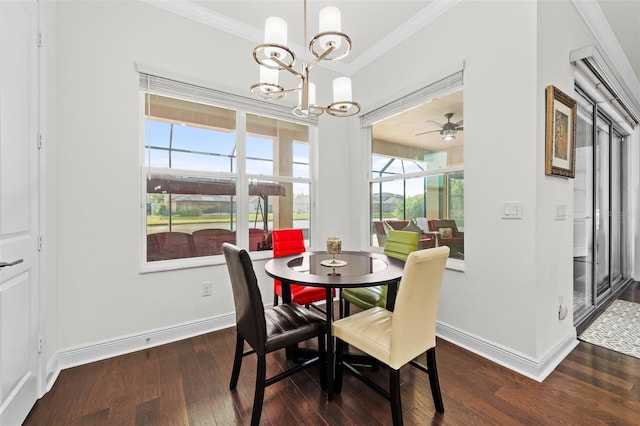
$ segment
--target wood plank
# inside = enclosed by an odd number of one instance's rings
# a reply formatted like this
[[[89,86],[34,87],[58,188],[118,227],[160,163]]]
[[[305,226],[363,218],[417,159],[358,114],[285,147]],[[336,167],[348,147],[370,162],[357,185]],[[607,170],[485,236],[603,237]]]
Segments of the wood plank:
[[[36,405],[24,425],[60,426],[92,424],[129,425],[161,424],[174,425],[215,425],[248,424],[251,416],[256,368],[255,356],[245,357],[236,391],[229,391],[229,385],[236,331],[231,328],[62,371],[53,387]],[[445,414],[435,413],[427,375],[414,367],[406,366],[400,371],[404,421],[406,425],[517,424],[539,425],[558,424],[601,424],[636,425],[640,416],[640,360],[581,342],[543,383],[539,383],[438,338],[437,361],[445,408]],[[266,388],[261,425],[302,424],[325,425],[387,425],[391,420],[389,402],[349,374],[345,374],[342,392],[330,403],[320,388],[317,369],[311,368]],[[267,356],[268,375],[281,371],[292,363],[281,352]],[[388,387],[388,370],[382,368],[378,371],[365,371],[368,376],[384,387]]]

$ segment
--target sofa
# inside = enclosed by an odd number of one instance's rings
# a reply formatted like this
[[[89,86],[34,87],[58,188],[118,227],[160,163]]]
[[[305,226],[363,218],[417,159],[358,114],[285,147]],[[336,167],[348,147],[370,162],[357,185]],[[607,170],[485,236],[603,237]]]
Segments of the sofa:
[[[390,220],[376,221],[373,222],[373,229],[377,239],[379,247],[384,247],[386,243],[387,235],[388,230],[392,229],[397,230],[401,230],[417,232],[420,234],[419,237],[418,249],[432,248],[436,246],[436,236],[432,233],[423,231],[408,220],[388,219]]]

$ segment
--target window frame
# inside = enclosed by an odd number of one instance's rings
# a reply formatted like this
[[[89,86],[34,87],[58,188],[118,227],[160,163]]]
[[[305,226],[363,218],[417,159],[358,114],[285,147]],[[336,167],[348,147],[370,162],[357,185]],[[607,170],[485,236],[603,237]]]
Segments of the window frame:
[[[464,164],[437,169],[390,176],[374,176],[371,159],[373,146],[372,139],[372,129],[376,123],[420,105],[430,102],[458,91],[464,91],[463,76],[463,69],[438,80],[376,109],[366,114],[361,117],[361,135],[363,142],[362,146],[365,153],[363,158],[367,158],[367,178],[365,182],[365,189],[363,197],[366,201],[367,208],[364,213],[363,228],[361,229],[364,246],[368,251],[383,252],[383,247],[373,246],[370,238],[371,232],[372,205],[371,200],[371,185],[377,183],[441,175],[446,177],[448,174],[460,172],[464,173]],[[465,270],[465,259],[458,259],[448,258],[446,268],[462,272]]]
[[[309,239],[313,236],[314,208],[314,196],[316,189],[315,171],[318,133],[317,119],[301,119],[291,114],[290,109],[280,105],[276,105],[250,98],[219,91],[191,83],[181,77],[177,79],[147,67],[137,65],[140,75],[139,96],[140,150],[140,233],[139,267],[140,273],[144,273],[191,268],[224,264],[224,255],[219,255],[152,261],[147,261],[147,221],[146,206],[147,194],[146,181],[149,173],[159,173],[167,175],[230,179],[236,180],[236,218],[248,211],[250,197],[248,187],[254,181],[295,184],[300,182],[309,186]],[[145,104],[148,93],[234,110],[236,125],[236,170],[232,172],[172,169],[152,167],[146,164],[147,144],[145,140],[146,126]],[[281,176],[246,173],[246,164],[247,114],[251,114],[308,126],[309,173],[307,177]],[[249,239],[249,225],[236,227],[236,244],[241,247],[248,247]],[[272,258],[272,249],[263,251],[248,251],[253,260]],[[196,95],[190,96],[190,89]]]

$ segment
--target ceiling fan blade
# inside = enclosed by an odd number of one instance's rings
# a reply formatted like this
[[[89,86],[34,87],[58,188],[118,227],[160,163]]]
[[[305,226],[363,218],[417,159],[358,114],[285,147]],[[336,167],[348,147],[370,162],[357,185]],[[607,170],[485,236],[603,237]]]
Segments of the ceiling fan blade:
[[[440,127],[444,126],[442,125],[444,124],[441,124],[435,121],[431,120],[425,120],[425,122],[432,123]]]
[[[458,131],[463,131],[463,127],[461,125],[460,127],[456,127],[455,130]]]
[[[455,123],[456,128],[458,126],[462,126],[463,122],[463,120],[458,121],[460,122]]]
[[[415,134],[415,136],[417,136],[430,133],[441,132],[441,130],[435,130],[431,131],[423,132]]]

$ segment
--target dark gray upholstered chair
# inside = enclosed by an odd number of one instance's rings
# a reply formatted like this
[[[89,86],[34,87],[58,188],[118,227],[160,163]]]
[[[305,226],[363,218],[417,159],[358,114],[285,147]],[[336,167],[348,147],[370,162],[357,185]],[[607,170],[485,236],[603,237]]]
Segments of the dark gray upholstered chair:
[[[265,387],[284,379],[301,370],[315,364],[320,364],[320,381],[322,388],[326,390],[325,320],[301,305],[294,303],[284,304],[265,310],[261,296],[252,262],[247,251],[229,243],[224,243],[222,247],[231,281],[235,306],[237,336],[233,367],[230,383],[230,389],[236,389],[243,357],[255,353],[258,357],[254,400],[251,421],[251,425],[258,425],[260,421]],[[266,354],[317,337],[318,341],[319,356],[303,362],[270,378],[266,379]],[[244,351],[245,340],[252,349]]]

